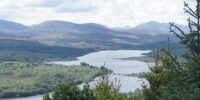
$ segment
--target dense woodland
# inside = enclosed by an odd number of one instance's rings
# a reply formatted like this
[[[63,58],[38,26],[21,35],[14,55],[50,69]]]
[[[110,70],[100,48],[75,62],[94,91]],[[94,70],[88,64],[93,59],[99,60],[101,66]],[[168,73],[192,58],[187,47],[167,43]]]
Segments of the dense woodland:
[[[19,97],[30,96],[38,94],[42,94],[44,93],[53,91],[54,88],[57,87],[57,84],[74,82],[74,84],[80,84],[84,82],[87,82],[92,80],[100,74],[100,69],[97,68],[93,66],[88,65],[80,66],[70,66],[54,65],[50,65],[34,63],[13,62],[0,62],[0,99],[3,98],[8,98]]]
[[[51,99],[47,93],[44,97],[44,100],[200,100],[200,0],[196,0],[197,2],[196,8],[194,11],[186,2],[184,7],[185,12],[189,14],[193,18],[189,18],[188,21],[189,22],[188,26],[190,30],[189,33],[185,32],[178,27],[174,23],[170,23],[170,32],[174,33],[180,40],[180,45],[183,45],[187,47],[188,51],[183,54],[181,60],[174,54],[172,52],[170,41],[168,41],[168,47],[163,49],[158,47],[154,53],[154,64],[150,68],[150,72],[145,73],[144,77],[149,81],[149,85],[143,83],[143,89],[138,90],[133,93],[124,94],[119,92],[120,84],[116,81],[111,83],[108,79],[108,75],[103,73],[101,77],[97,83],[95,88],[93,89],[90,88],[89,85],[85,85],[85,89],[81,90],[74,85],[64,84],[59,85],[53,92],[52,98]]]

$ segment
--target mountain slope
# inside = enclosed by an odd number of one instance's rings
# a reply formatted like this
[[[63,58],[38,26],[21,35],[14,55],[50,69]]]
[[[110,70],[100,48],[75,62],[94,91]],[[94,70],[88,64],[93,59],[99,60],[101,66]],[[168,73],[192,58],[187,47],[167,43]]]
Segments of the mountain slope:
[[[16,31],[23,30],[27,28],[28,28],[28,27],[21,24],[10,21],[2,20],[0,20],[0,32],[11,32]]]
[[[138,44],[140,40],[138,40],[136,36],[134,34],[130,34],[126,32],[119,32],[106,27],[102,25],[92,23],[82,24],[77,24],[68,22],[60,21],[47,21],[35,26],[21,31],[17,33],[17,34],[26,36],[33,40],[36,40],[47,45],[51,45],[56,46],[54,45],[63,46],[69,46],[81,48],[86,48],[105,49],[110,49],[114,48],[114,49],[118,48],[118,49],[122,47],[122,45],[129,45]]]
[[[80,56],[93,51],[92,49],[80,49],[68,47],[49,46],[44,45],[40,43],[32,41],[21,40],[9,39],[0,39],[0,61],[18,61],[33,62],[37,62],[51,60],[68,59],[72,59],[78,56]]]
[[[90,23],[86,24],[77,24],[69,22],[61,21],[47,21],[45,22],[44,22],[38,25],[36,25],[33,27],[23,30],[17,33],[19,33],[20,34],[34,36],[41,36],[54,34],[65,33],[81,33],[98,32],[106,31],[110,30],[105,27],[97,24]]]
[[[77,48],[94,48],[98,50],[113,49],[134,49],[134,46],[143,44],[156,42],[161,41],[167,38],[168,37],[172,37],[172,39],[175,39],[175,35],[169,34],[168,27],[170,26],[166,23],[150,22],[143,24],[131,29],[127,28],[129,30],[124,30],[122,31],[111,29],[101,25],[92,23],[82,24],[77,24],[69,22],[59,21],[47,21],[35,26],[31,28],[26,29],[16,34],[26,35],[29,36],[31,40],[36,40],[47,45],[58,46],[69,46]],[[186,29],[186,27],[184,26],[178,25],[184,29]]]
[[[130,29],[131,28],[127,29],[123,29],[120,31],[124,31],[136,34],[145,34],[154,35],[169,34],[169,27],[170,27],[168,23],[161,23],[153,21],[152,21],[145,23],[137,26]],[[176,25],[185,31],[188,32],[188,27],[187,27],[183,25],[178,25],[178,24]]]

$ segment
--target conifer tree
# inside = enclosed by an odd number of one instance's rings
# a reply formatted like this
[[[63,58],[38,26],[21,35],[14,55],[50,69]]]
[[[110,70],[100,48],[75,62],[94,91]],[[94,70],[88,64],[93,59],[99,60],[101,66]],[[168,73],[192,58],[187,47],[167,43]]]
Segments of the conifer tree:
[[[47,93],[43,96],[43,100],[51,100],[51,99],[48,93]]]
[[[200,88],[200,0],[196,0],[196,6],[195,10],[192,9],[189,5],[189,4],[184,2],[185,6],[184,11],[191,16],[188,20],[189,33],[187,33],[182,30],[173,23],[170,23],[170,31],[176,35],[181,41],[182,44],[186,45],[189,50],[189,53],[185,54],[184,57],[186,58],[187,62],[186,68],[188,69],[188,75],[186,76],[189,76],[190,80],[188,80],[191,84],[193,83],[197,85],[198,88]]]
[[[148,87],[145,85],[143,85],[143,96],[144,100],[160,100],[160,99],[162,96],[164,89],[171,80],[175,75],[174,76],[175,71],[174,68],[177,68],[177,61],[176,57],[173,56],[170,51],[169,47],[167,47],[167,49],[162,50],[162,55],[159,48],[156,50],[154,58],[154,62],[153,66],[150,66],[150,72],[146,73],[145,76],[149,83],[149,87]],[[169,40],[168,38],[168,42],[169,44]],[[170,46],[170,44],[167,45]]]
[[[104,66],[101,67],[105,70],[102,70],[101,75],[99,79],[96,84],[95,92],[97,100],[126,100],[126,98],[124,94],[120,93],[120,86],[121,88],[119,81],[118,82],[116,78],[114,82],[113,82],[109,80],[109,73],[108,69],[105,69],[105,63]]]
[[[196,10],[192,10],[187,3],[183,3],[185,4],[185,12],[192,16],[193,18],[188,18],[188,26],[190,31],[188,33],[184,31],[173,23],[170,23],[170,32],[174,33],[181,41],[180,43],[185,44],[188,49],[188,51],[190,51],[182,56],[186,59],[183,61],[178,61],[177,57],[172,54],[168,44],[168,46],[167,50],[164,50],[164,55],[160,56],[158,61],[159,63],[149,69],[152,71],[148,73],[147,72],[146,77],[150,84],[150,88],[145,88],[143,93],[144,97],[145,100],[200,100],[200,47],[200,0],[196,0]],[[195,20],[190,20],[193,19]]]

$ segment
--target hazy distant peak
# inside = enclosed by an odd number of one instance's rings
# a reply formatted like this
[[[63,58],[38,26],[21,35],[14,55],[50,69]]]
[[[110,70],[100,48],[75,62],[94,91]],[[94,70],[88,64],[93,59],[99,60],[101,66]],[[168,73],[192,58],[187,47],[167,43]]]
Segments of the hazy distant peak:
[[[156,24],[162,24],[160,22],[154,21],[150,21],[145,24],[153,24],[151,25]]]
[[[169,26],[169,24],[167,23],[160,23],[155,21],[151,21],[143,24],[141,24],[135,27],[136,28],[140,29],[141,28],[148,28],[155,29],[157,27],[164,27],[165,28]]]
[[[28,28],[27,26],[14,22],[0,19],[0,31],[15,31],[22,30]]]
[[[63,25],[70,24],[75,24],[75,23],[64,21],[54,20],[50,20],[52,21],[46,21],[39,24],[40,25],[62,25],[65,24]]]
[[[169,23],[162,23],[154,21],[150,21],[139,25],[135,27],[129,28],[131,27],[127,28],[121,27],[122,28],[118,27],[119,28],[113,28],[116,30],[128,32],[133,33],[141,34],[156,35],[165,34],[169,34],[169,27],[170,27]],[[188,32],[188,30],[187,26],[181,25],[176,24],[176,25],[185,31]]]

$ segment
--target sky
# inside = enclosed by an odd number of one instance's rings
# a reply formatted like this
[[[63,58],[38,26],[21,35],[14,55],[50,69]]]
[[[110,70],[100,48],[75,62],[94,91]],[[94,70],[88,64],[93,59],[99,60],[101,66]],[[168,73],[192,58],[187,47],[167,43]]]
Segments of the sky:
[[[105,25],[111,27],[135,26],[150,21],[156,21],[164,23],[173,22],[180,24],[186,24],[186,20],[188,17],[188,15],[184,14],[183,7],[183,1],[187,1],[191,5],[193,5],[195,0],[0,0],[0,19],[8,20],[13,21],[27,25],[39,24],[44,21],[51,20],[60,20],[77,23],[96,23]]]

